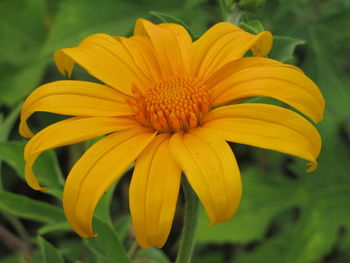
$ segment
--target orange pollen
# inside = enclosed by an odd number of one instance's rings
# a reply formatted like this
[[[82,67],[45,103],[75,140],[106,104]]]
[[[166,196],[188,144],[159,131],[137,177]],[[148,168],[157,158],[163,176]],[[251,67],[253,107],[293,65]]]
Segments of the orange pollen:
[[[209,97],[207,87],[200,81],[196,79],[187,77],[171,77],[154,84],[151,88],[142,93],[139,89],[135,87],[133,88],[134,98],[127,101],[134,111],[136,119],[145,126],[153,128],[160,132],[170,132],[185,131],[191,128],[197,127],[204,115],[208,112],[210,107],[209,102]]]

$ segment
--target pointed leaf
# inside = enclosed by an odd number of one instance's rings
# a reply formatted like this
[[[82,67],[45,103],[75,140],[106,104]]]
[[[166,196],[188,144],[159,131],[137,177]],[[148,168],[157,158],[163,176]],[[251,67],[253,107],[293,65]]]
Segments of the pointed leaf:
[[[21,218],[29,219],[35,221],[46,223],[60,222],[65,221],[65,218],[62,209],[59,208],[48,203],[43,202],[31,199],[22,195],[12,193],[0,190],[0,211],[2,211],[10,213]]]
[[[57,249],[50,243],[43,238],[39,236],[37,239],[39,245],[41,257],[41,262],[44,263],[64,263],[64,261],[63,257]]]
[[[99,235],[95,238],[89,238],[84,240],[86,244],[93,253],[98,257],[103,259],[105,263],[113,262],[124,263],[131,263],[130,259],[129,259],[125,250],[119,238],[116,233],[110,225],[95,217],[94,222],[94,231]]]

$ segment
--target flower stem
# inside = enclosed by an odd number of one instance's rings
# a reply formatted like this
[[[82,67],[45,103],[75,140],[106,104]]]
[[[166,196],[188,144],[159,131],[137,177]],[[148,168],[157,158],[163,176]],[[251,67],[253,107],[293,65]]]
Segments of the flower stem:
[[[183,228],[180,241],[179,250],[176,261],[176,263],[190,263],[195,243],[195,235],[197,226],[199,211],[199,203],[198,199],[196,195],[189,184],[184,175],[182,181],[182,188],[184,195],[185,202],[184,213],[184,221]]]
[[[227,13],[225,21],[233,24],[239,26],[241,17],[242,17],[243,13],[243,11],[236,5],[238,4],[234,4]]]

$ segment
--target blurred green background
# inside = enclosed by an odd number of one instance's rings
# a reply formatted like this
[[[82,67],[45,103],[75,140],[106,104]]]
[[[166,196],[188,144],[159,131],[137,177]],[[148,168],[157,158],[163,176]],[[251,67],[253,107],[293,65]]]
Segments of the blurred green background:
[[[43,154],[34,168],[43,184],[49,187],[49,191],[42,193],[31,190],[23,181],[23,149],[25,142],[17,132],[19,111],[22,101],[37,85],[64,78],[58,74],[53,62],[53,52],[57,49],[76,45],[85,37],[96,32],[130,36],[136,18],[143,17],[158,23],[163,19],[173,19],[158,13],[152,16],[151,11],[169,14],[184,21],[196,35],[200,35],[210,26],[224,19],[231,19],[229,7],[231,1],[183,0],[174,1],[150,0],[0,0],[0,214],[0,263],[35,262],[43,263],[82,262],[100,263],[127,262],[126,253],[131,257],[133,262],[173,262],[176,255],[183,214],[181,195],[170,238],[162,250],[151,248],[143,251],[136,247],[131,231],[127,197],[130,172],[112,189],[104,196],[96,211],[95,230],[101,235],[96,239],[81,240],[67,225],[61,207],[61,196],[64,179],[72,165],[90,143],[75,145]],[[325,96],[326,106],[325,119],[317,126],[324,141],[318,170],[310,174],[305,173],[305,162],[279,153],[240,145],[233,145],[242,172],[243,184],[243,199],[237,215],[229,222],[209,227],[206,215],[202,213],[197,234],[197,245],[195,249],[193,263],[231,262],[236,263],[350,263],[350,50],[350,0],[269,0],[257,10],[250,2],[263,2],[247,0],[241,18],[241,27],[256,34],[264,27],[275,35],[274,45],[270,57],[301,67],[319,86]],[[59,119],[60,117],[40,113],[31,118],[31,126],[38,130]],[[74,79],[92,80],[83,70],[77,68],[73,74]]]

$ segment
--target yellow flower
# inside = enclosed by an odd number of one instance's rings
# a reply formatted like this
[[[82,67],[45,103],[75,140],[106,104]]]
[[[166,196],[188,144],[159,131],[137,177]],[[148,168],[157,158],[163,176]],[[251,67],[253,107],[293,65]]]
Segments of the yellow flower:
[[[142,247],[153,246],[162,247],[167,239],[172,223],[178,196],[182,170],[199,198],[213,224],[229,220],[237,209],[241,196],[241,186],[240,173],[234,155],[225,140],[278,151],[302,158],[310,162],[309,172],[316,168],[322,140],[317,131],[311,123],[294,111],[273,105],[254,103],[237,103],[246,98],[254,96],[272,97],[285,103],[315,122],[322,120],[325,103],[317,86],[299,68],[262,57],[271,50],[272,40],[271,32],[264,32],[254,36],[229,23],[217,23],[195,42],[181,25],[167,23],[157,25],[140,18],[136,24],[133,37],[128,38],[97,34],[88,37],[77,47],[58,50],[55,55],[55,61],[60,72],[71,77],[75,62],[104,84],[70,80],[51,82],[36,89],[25,101],[21,114],[20,133],[25,137],[31,138],[25,149],[25,173],[28,184],[34,189],[43,190],[32,171],[32,165],[40,154],[46,150],[91,139],[103,135],[107,135],[89,149],[74,166],[68,176],[63,193],[63,205],[66,216],[73,229],[82,237],[93,237],[92,218],[96,204],[103,194],[128,168],[132,162],[136,161],[129,192],[131,213],[134,230],[138,242]],[[27,119],[34,113],[40,111],[75,116],[51,125],[33,136],[27,125]],[[250,49],[256,57],[243,57]]]

